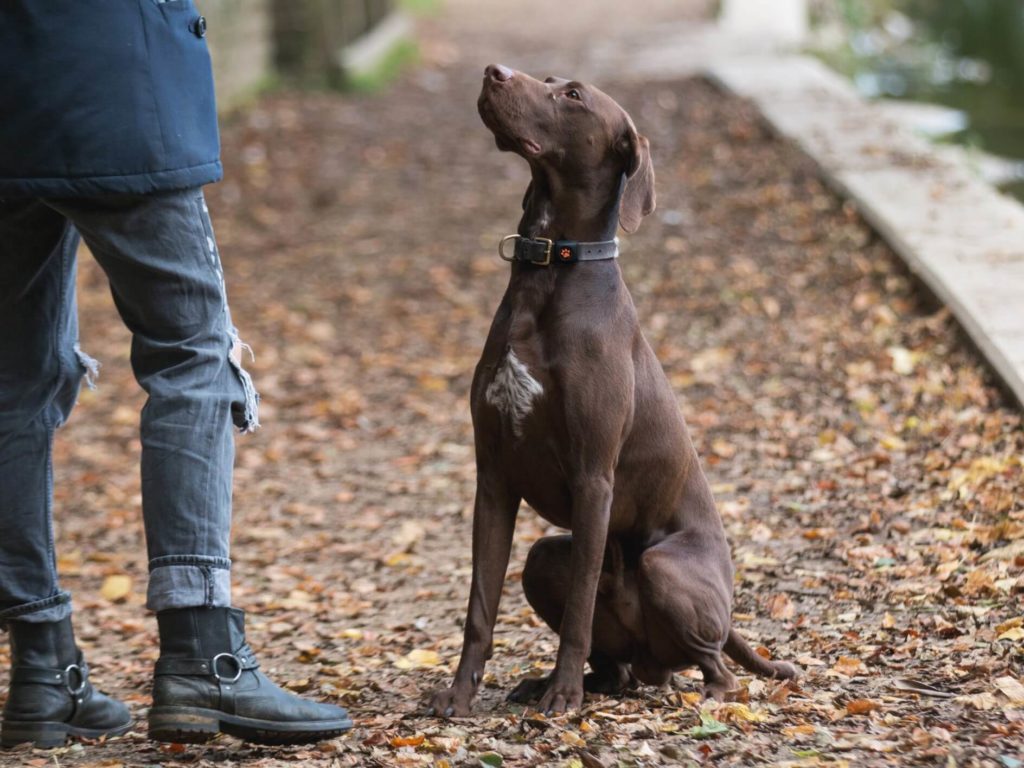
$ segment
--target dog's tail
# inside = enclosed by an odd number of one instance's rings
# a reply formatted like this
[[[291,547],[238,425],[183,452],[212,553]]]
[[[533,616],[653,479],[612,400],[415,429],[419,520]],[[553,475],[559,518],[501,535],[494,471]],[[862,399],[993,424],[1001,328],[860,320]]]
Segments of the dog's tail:
[[[787,662],[767,660],[755,651],[735,629],[731,629],[723,648],[725,653],[746,669],[761,676],[780,679],[792,679],[798,677],[799,671],[794,665]]]

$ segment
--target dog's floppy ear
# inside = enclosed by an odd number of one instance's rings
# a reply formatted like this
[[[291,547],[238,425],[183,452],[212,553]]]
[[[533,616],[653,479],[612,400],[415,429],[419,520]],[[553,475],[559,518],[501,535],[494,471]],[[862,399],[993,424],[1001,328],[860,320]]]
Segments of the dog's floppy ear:
[[[626,156],[626,183],[621,197],[619,221],[623,229],[628,233],[634,232],[638,227],[643,217],[654,211],[656,206],[655,180],[648,139],[638,134],[631,123],[622,140],[623,150]]]

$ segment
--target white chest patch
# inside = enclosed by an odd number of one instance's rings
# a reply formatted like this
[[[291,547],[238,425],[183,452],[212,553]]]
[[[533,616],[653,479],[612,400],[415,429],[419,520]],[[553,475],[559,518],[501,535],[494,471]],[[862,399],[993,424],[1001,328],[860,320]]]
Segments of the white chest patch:
[[[522,435],[522,423],[533,407],[533,400],[543,394],[543,387],[530,373],[526,366],[518,359],[513,350],[509,349],[508,353],[498,368],[492,381],[488,386],[485,395],[486,401],[505,415],[510,421],[514,435],[518,437]]]

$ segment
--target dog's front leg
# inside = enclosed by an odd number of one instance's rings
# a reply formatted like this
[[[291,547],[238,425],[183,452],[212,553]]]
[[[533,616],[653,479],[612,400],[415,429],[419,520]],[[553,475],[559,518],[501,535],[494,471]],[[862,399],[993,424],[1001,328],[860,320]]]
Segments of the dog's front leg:
[[[429,707],[430,713],[447,717],[468,715],[471,701],[481,681],[485,664],[492,654],[492,637],[505,575],[509,559],[520,498],[511,493],[500,479],[479,472],[474,510],[472,540],[472,580],[461,656],[452,687],[435,691]]]
[[[555,667],[547,690],[539,702],[538,709],[546,713],[559,713],[580,707],[583,699],[584,664],[590,653],[592,639],[594,610],[608,532],[613,489],[611,474],[582,477],[575,485],[572,506],[572,540],[570,560],[570,584],[559,632],[560,643]]]

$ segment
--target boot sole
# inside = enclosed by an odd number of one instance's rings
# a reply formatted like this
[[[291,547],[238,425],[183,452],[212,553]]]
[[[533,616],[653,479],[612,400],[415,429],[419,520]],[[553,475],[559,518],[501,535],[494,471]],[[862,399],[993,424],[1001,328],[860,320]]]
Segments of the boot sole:
[[[51,748],[64,746],[69,738],[98,739],[104,737],[113,737],[123,735],[131,729],[133,722],[130,720],[123,725],[113,728],[97,729],[83,728],[60,722],[32,722],[4,721],[0,733],[0,746],[7,748],[30,742],[37,748]]]
[[[347,718],[337,720],[293,723],[270,721],[233,715],[211,709],[187,707],[154,707],[149,714],[149,738],[155,741],[177,743],[206,743],[222,733],[227,734],[251,743],[274,745],[311,743],[326,740],[340,735],[353,728],[353,722]]]

